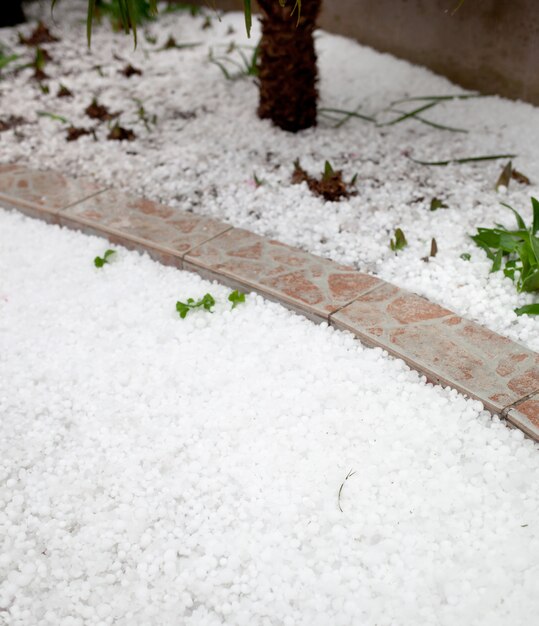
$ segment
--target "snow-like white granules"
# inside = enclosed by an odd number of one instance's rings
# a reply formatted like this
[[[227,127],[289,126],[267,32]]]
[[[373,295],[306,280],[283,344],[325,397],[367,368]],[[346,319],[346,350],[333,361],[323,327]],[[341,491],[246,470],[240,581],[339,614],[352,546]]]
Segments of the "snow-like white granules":
[[[63,41],[47,46],[54,60],[45,66],[49,94],[43,94],[28,68],[0,82],[1,115],[21,115],[31,123],[0,134],[1,160],[59,169],[71,175],[85,174],[104,182],[186,209],[216,217],[378,275],[421,294],[534,349],[539,349],[539,320],[526,316],[517,318],[513,308],[534,301],[532,294],[517,295],[514,285],[500,273],[489,274],[490,264],[469,238],[478,226],[513,225],[513,215],[498,203],[505,200],[531,219],[530,195],[539,195],[539,108],[495,97],[448,102],[423,113],[428,120],[470,131],[462,134],[439,130],[412,119],[392,126],[377,126],[354,119],[339,128],[322,115],[318,128],[295,135],[284,133],[256,117],[257,89],[251,80],[227,81],[218,67],[209,61],[209,52],[241,61],[238,52],[226,52],[229,44],[252,45],[258,40],[258,24],[249,43],[241,14],[224,15],[220,21],[210,12],[211,22],[185,14],[166,14],[140,31],[138,49],[133,51],[132,39],[112,32],[108,24],[95,27],[91,52],[86,49],[84,26],[86,0],[58,4],[52,29]],[[321,107],[355,108],[384,122],[396,118],[397,113],[382,112],[394,100],[408,96],[455,94],[464,91],[422,68],[373,51],[350,40],[320,32],[317,36],[320,66]],[[326,158],[350,180],[357,173],[357,195],[341,203],[328,203],[312,195],[305,186],[290,183],[295,158],[312,174],[322,172]],[[68,143],[65,139],[67,125],[37,112],[58,114],[77,126],[89,128],[97,125],[83,113],[93,97],[121,114],[120,123],[136,131],[137,139],[131,143],[107,141],[108,124],[100,124],[93,136]],[[498,154],[515,152],[514,166],[532,180],[529,186],[512,181],[506,194],[496,193],[494,186],[505,161],[432,167],[415,164],[410,158],[433,160]],[[2,29],[0,40],[29,60],[32,53],[17,43],[17,29]],[[403,230],[410,245],[396,256],[389,248],[389,240],[397,226]],[[197,43],[197,47],[161,50],[171,34],[178,44]],[[144,74],[126,78],[119,73],[129,61]],[[420,259],[428,254],[433,236],[437,241],[438,255],[427,264]],[[61,83],[70,89],[75,97],[59,99],[55,96]],[[437,197],[449,207],[430,212],[431,199]],[[49,19],[49,6],[31,9]],[[421,102],[397,106],[408,111]],[[471,261],[460,259],[462,253],[471,253]],[[256,188],[254,177],[264,183]],[[31,31],[30,24],[18,30]]]
[[[536,445],[455,392],[426,384],[419,375],[377,349],[365,349],[349,334],[316,325],[252,294],[231,312],[227,288],[119,248],[112,264],[96,270],[92,260],[106,250],[106,242],[35,221],[13,212],[0,211],[0,624],[8,626],[211,626],[215,625],[388,626],[446,625],[529,626],[539,611],[539,458]],[[209,292],[218,300],[213,314],[198,310],[181,321],[174,303]]]

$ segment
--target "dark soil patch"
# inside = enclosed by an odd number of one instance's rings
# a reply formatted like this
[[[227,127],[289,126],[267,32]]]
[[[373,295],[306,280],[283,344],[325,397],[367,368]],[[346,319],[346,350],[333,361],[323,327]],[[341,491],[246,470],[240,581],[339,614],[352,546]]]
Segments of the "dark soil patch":
[[[352,183],[347,183],[342,179],[342,170],[330,170],[322,174],[320,179],[315,178],[306,172],[301,166],[298,159],[294,164],[294,170],[291,181],[294,185],[306,182],[310,190],[316,195],[322,196],[329,201],[338,201],[343,198],[347,198],[354,194],[349,188]]]
[[[44,23],[39,22],[37,26],[31,34],[27,37],[25,37],[19,33],[19,41],[23,44],[29,46],[37,46],[48,43],[53,43],[61,40],[52,34]]]
[[[73,93],[66,87],[64,85],[60,85],[60,86],[56,95],[59,98],[63,98],[72,97]]]
[[[88,117],[102,121],[109,121],[117,117],[121,112],[110,112],[108,108],[104,105],[99,104],[95,98],[90,105],[85,109],[85,112]]]
[[[127,64],[120,72],[121,74],[128,78],[129,78],[134,75],[142,75],[142,71],[139,69],[135,67],[130,64]]]
[[[107,138],[108,140],[125,141],[133,141],[136,137],[135,133],[131,129],[127,129],[120,126],[117,123],[111,130]]]
[[[10,115],[6,118],[0,119],[0,133],[17,127],[27,123],[27,120],[19,116]]]
[[[66,137],[66,141],[74,141],[78,140],[81,136],[88,135],[93,135],[95,140],[95,131],[92,129],[86,129],[88,128],[70,126],[67,130]]]

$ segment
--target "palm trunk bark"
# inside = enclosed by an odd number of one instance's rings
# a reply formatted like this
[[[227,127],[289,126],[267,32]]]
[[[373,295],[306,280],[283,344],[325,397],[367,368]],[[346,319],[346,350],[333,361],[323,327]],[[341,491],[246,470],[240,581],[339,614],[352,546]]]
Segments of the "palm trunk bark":
[[[0,10],[0,27],[14,26],[25,21],[25,17],[22,8],[22,0],[3,0]]]
[[[262,35],[259,54],[259,66],[260,96],[258,114],[260,118],[269,118],[277,126],[287,131],[296,132],[316,125],[318,92],[317,87],[317,69],[313,35],[322,0],[302,0],[299,23],[297,13],[292,14],[296,0],[288,0],[286,6],[281,7],[278,0],[257,0],[263,12],[262,21]]]

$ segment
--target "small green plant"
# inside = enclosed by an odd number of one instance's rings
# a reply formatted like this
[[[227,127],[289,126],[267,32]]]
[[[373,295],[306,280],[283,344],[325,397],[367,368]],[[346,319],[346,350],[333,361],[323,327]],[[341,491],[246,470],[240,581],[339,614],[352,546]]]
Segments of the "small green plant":
[[[532,292],[539,291],[539,238],[536,234],[539,230],[539,201],[532,197],[533,218],[532,225],[528,227],[519,213],[512,207],[504,203],[501,204],[511,210],[516,218],[517,230],[510,230],[501,225],[497,224],[495,228],[477,228],[477,234],[471,237],[478,247],[483,249],[492,263],[491,273],[503,269],[504,275],[511,279],[515,284],[518,292]],[[525,313],[532,314],[539,314],[539,304],[531,304],[515,310],[518,315]]]
[[[196,302],[193,298],[189,298],[186,303],[179,301],[176,304],[176,309],[180,317],[180,318],[184,319],[190,311],[198,308],[202,308],[207,311],[211,312],[212,307],[215,306],[215,299],[211,294],[207,293],[200,299]]]
[[[151,130],[151,125],[157,125],[157,115],[153,114],[149,115],[145,109],[143,101],[134,97],[134,101],[138,107],[137,112],[139,118],[143,123],[147,131],[150,132]]]
[[[394,237],[390,241],[390,249],[396,252],[401,250],[405,248],[408,244],[405,236],[403,232],[400,228],[395,229]]]
[[[264,185],[265,183],[265,181],[257,176],[255,172],[253,172],[253,180],[255,184],[256,188],[258,188]]]
[[[259,72],[258,67],[259,44],[253,48],[252,46],[240,46],[232,42],[228,47],[225,54],[216,57],[211,49],[209,53],[209,61],[218,67],[221,71],[226,79],[233,81],[244,78],[251,77],[257,77]],[[246,54],[243,48],[253,49],[250,57]],[[230,67],[237,67],[239,71],[234,73],[230,71]],[[239,57],[239,60],[230,55],[236,52]]]
[[[448,205],[438,198],[434,197],[431,201],[430,206],[430,211],[435,211],[441,208],[449,208]]]
[[[106,264],[110,263],[109,259],[112,255],[116,254],[116,251],[111,249],[107,249],[104,254],[103,257],[98,257],[100,256],[95,257],[94,262],[95,267],[100,268],[101,268]]]
[[[245,294],[236,290],[234,290],[228,297],[228,302],[229,300],[232,304],[231,310],[232,309],[233,310],[238,304],[246,302],[245,301]]]

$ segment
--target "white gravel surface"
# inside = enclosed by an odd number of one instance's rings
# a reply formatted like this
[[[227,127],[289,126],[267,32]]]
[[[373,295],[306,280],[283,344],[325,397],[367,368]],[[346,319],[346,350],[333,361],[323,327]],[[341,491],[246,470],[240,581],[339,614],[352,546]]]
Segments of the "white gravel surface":
[[[53,30],[63,41],[46,46],[55,60],[47,65],[49,95],[43,94],[27,69],[0,82],[1,115],[20,114],[31,123],[0,135],[1,160],[59,169],[73,175],[86,174],[104,182],[200,213],[210,215],[378,275],[417,292],[534,349],[539,349],[539,320],[526,316],[517,318],[512,309],[535,300],[531,295],[518,295],[512,283],[500,273],[490,275],[486,256],[467,238],[479,226],[491,226],[498,221],[512,226],[513,217],[498,201],[509,202],[530,218],[530,195],[539,195],[539,109],[530,105],[495,97],[449,102],[424,113],[429,120],[469,130],[467,134],[438,130],[414,120],[380,127],[353,119],[337,130],[329,120],[321,118],[319,128],[294,135],[284,133],[256,118],[257,89],[252,80],[228,81],[208,59],[209,51],[222,56],[230,43],[247,44],[242,15],[232,14],[217,20],[212,12],[211,27],[202,29],[205,19],[184,14],[165,15],[145,28],[149,41],[141,31],[138,51],[133,51],[131,39],[112,33],[107,23],[95,28],[92,52],[85,49],[84,18],[85,0],[58,3]],[[391,101],[402,97],[462,93],[461,89],[424,69],[361,46],[352,41],[320,32],[317,36],[321,79],[321,106],[352,109],[361,104],[361,112],[377,115],[379,122],[393,118],[383,111]],[[122,111],[120,123],[134,129],[138,137],[132,144],[107,141],[107,124],[96,129],[97,142],[89,136],[67,144],[64,123],[36,114],[44,111],[65,117],[76,125],[94,126],[83,112],[94,96],[115,111]],[[297,157],[312,174],[322,171],[326,158],[349,179],[357,173],[357,196],[339,203],[328,203],[312,195],[304,185],[291,186],[292,164]],[[515,166],[532,180],[531,187],[513,182],[502,196],[493,189],[505,161],[435,167],[414,164],[407,155],[426,160],[466,157],[501,153],[516,153]],[[0,30],[0,42],[30,59],[28,50],[17,43],[17,29]],[[403,229],[410,246],[397,255],[389,251],[389,239],[397,226]],[[160,50],[171,34],[178,43],[201,43],[195,48]],[[144,75],[126,78],[119,73],[129,59]],[[439,255],[427,264],[420,260],[428,253],[432,236],[437,240]],[[74,91],[73,99],[57,99],[56,94],[60,82]],[[432,197],[442,199],[450,208],[429,211]],[[33,9],[49,20],[48,2]],[[139,118],[137,98],[144,103],[146,124]],[[469,263],[459,257],[466,251],[473,255]],[[265,183],[256,189],[254,174]],[[256,24],[251,45],[258,39]]]
[[[539,612],[539,458],[537,446],[480,409],[480,404],[429,383],[381,351],[363,348],[351,335],[317,325],[253,294],[232,312],[227,304],[228,289],[119,248],[113,263],[97,270],[92,259],[105,251],[105,242],[0,209],[0,624],[7,626],[212,626],[220,624],[251,626],[418,626],[530,626]],[[211,292],[218,302],[214,314],[198,311],[180,320],[174,302]]]

